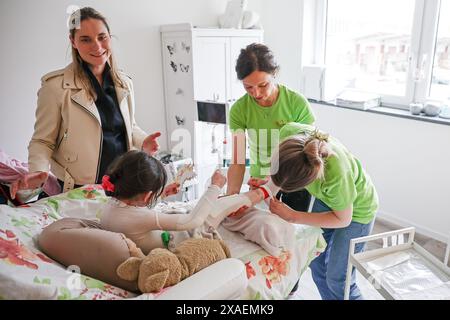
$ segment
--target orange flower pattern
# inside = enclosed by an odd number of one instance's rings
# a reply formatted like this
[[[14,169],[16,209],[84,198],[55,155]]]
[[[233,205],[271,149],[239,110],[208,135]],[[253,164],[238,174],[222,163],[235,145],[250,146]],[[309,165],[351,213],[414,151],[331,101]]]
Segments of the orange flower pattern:
[[[247,279],[249,279],[256,275],[256,273],[254,269],[251,265],[251,261],[250,261],[246,263],[245,263]]]
[[[272,288],[272,284],[281,282],[283,276],[286,276],[289,272],[290,261],[292,254],[288,251],[282,251],[279,257],[270,256],[266,256],[260,259],[258,263],[261,267],[262,272],[266,278],[266,285],[269,289]]]
[[[43,261],[51,263],[52,261],[40,253],[38,254],[33,253],[20,243],[19,240],[13,232],[9,230],[0,230],[0,232],[6,235],[7,239],[0,237],[0,259],[6,260],[10,263],[15,265],[24,266],[28,268],[34,269],[38,269],[38,265],[32,262],[30,262],[39,259]]]

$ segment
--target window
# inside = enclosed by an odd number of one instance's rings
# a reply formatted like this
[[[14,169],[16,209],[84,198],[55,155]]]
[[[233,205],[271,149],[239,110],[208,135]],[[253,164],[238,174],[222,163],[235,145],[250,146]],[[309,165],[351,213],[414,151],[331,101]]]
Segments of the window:
[[[317,20],[314,30],[315,46],[312,60],[313,64],[324,64],[327,70],[326,76],[332,78],[332,83],[338,83],[338,90],[343,91],[347,89],[380,94],[382,105],[406,109],[410,103],[431,100],[450,101],[450,0],[304,0],[314,6]]]
[[[371,91],[385,95],[398,96],[404,96],[406,92],[408,66],[411,47],[411,34],[414,15],[414,1],[408,0],[365,0],[328,0],[325,62],[326,66],[338,71],[347,77],[345,87],[365,91]]]
[[[429,95],[430,99],[441,100],[450,100],[450,0],[442,0],[441,3],[437,36],[435,43],[435,50],[433,64],[431,83]]]

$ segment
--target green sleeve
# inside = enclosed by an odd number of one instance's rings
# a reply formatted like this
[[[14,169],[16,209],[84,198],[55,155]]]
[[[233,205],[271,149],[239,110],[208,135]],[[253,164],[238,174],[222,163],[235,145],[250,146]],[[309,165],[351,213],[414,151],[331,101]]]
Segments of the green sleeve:
[[[313,124],[315,121],[315,117],[312,111],[312,110],[311,106],[309,102],[303,95],[299,94],[297,95],[298,105],[300,106],[298,109],[299,111],[296,118],[295,122],[306,124]]]
[[[243,114],[243,112],[241,112],[241,104],[239,104],[239,101],[233,105],[230,110],[229,119],[229,127],[231,131],[235,131],[239,129],[245,130],[246,128],[245,118]]]
[[[328,206],[334,210],[343,210],[347,208],[352,204],[353,204],[357,196],[357,192],[351,170],[346,170],[345,167],[340,165],[335,157],[332,156],[326,160],[330,162],[326,166],[326,179],[322,184],[322,192],[323,198],[319,199],[325,202]]]

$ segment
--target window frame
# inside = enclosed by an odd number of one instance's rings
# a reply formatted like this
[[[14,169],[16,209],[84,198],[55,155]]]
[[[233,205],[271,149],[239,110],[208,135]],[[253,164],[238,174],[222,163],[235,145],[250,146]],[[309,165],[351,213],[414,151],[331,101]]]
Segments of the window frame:
[[[431,84],[435,50],[437,35],[441,0],[415,0],[415,6],[411,34],[410,54],[408,58],[408,67],[405,93],[403,96],[381,95],[381,103],[383,107],[388,107],[407,110],[409,109],[409,104],[415,102],[423,103],[431,99],[429,95]],[[327,30],[327,8],[328,0],[304,0],[304,17],[314,12],[316,19],[312,36],[314,40],[311,59],[301,59],[307,64],[322,65],[326,67],[325,61]]]

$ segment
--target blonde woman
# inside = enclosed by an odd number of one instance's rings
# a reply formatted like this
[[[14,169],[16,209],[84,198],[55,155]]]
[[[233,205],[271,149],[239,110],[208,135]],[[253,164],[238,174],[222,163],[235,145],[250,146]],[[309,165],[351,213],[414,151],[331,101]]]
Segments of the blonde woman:
[[[72,48],[73,62],[63,69],[48,73],[42,79],[42,85],[38,93],[38,98],[34,133],[28,147],[29,173],[11,185],[11,194],[13,199],[17,190],[24,189],[32,189],[38,187],[46,181],[50,167],[65,192],[77,186],[92,183],[100,183],[108,165],[118,156],[131,149],[141,149],[151,155],[157,151],[158,145],[156,139],[161,133],[155,133],[149,136],[136,125],[134,115],[134,96],[132,80],[117,69],[112,51],[110,29],[105,17],[91,7],[84,7],[74,12],[70,18],[69,38]]]
[[[311,213],[295,210],[275,198],[270,199],[270,211],[289,222],[317,226],[323,229],[327,247],[325,251],[310,264],[313,278],[323,299],[343,299],[350,239],[370,234],[378,207],[378,198],[376,190],[369,176],[365,171],[359,161],[336,139],[318,131],[312,126],[296,123],[289,123],[280,130],[280,139],[284,139],[280,145],[272,160],[273,171],[271,175],[272,183],[277,186],[283,191],[288,192],[305,189],[316,198],[314,205]],[[350,299],[363,299],[355,280],[355,270],[353,270],[350,295]],[[357,244],[356,253],[364,250],[364,244]]]

